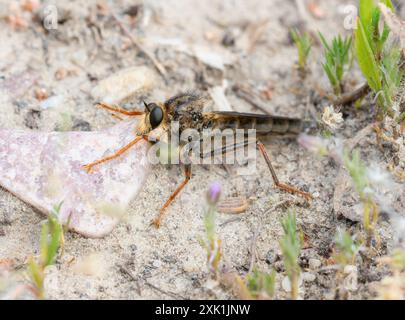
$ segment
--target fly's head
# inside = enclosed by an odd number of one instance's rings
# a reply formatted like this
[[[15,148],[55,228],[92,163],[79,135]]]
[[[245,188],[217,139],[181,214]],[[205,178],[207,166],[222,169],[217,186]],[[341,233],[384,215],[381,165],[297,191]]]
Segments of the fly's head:
[[[180,94],[169,99],[163,103],[144,103],[145,107],[145,113],[136,131],[136,135],[148,135],[150,141],[163,141],[167,140],[172,131],[178,134],[187,129],[197,129],[198,131],[202,130],[203,124],[203,119],[202,110],[206,100],[198,95],[188,93],[184,94]]]
[[[148,103],[144,102],[145,108],[145,113],[138,126],[135,133],[139,136],[146,135],[148,136],[150,141],[158,141],[168,132],[169,128],[169,119],[167,109],[163,103]]]

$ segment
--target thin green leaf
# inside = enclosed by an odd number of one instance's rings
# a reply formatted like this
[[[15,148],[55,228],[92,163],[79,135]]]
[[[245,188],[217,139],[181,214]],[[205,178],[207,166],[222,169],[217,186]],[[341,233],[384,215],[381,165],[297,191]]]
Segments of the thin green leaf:
[[[318,32],[320,38],[323,45],[326,49],[327,51],[331,51],[331,50],[326,40],[321,32]]]
[[[44,278],[43,273],[40,267],[35,261],[33,258],[30,258],[28,262],[28,272],[32,281],[36,288],[40,291],[42,291],[43,284],[43,280]]]
[[[373,10],[375,8],[375,4],[374,0],[360,0],[359,7],[359,11],[360,19],[363,24],[363,26],[369,26],[372,18]]]
[[[360,67],[370,86],[375,92],[379,92],[381,89],[381,76],[379,68],[376,60],[367,38],[363,25],[361,20],[357,19],[357,29],[355,35],[355,43],[357,55],[358,62]]]
[[[381,36],[378,42],[379,50],[379,52],[381,52],[384,46],[384,45],[388,38],[390,33],[390,29],[387,24],[384,23],[383,31]]]
[[[62,227],[57,219],[53,217],[49,217],[49,221],[50,237],[48,245],[48,254],[45,266],[46,266],[50,265],[54,263],[56,259],[58,250],[60,246],[61,235],[62,231]]]
[[[332,71],[329,66],[330,65],[324,64],[323,63],[323,67],[334,90],[336,91],[336,89],[338,85],[338,81],[335,77]]]
[[[378,56],[380,52],[376,50],[378,49],[377,46],[380,38],[379,26],[379,23],[381,15],[380,10],[376,7],[375,7],[372,13],[371,24],[370,22],[370,27],[363,24],[363,28],[364,27],[375,56],[378,57]],[[370,30],[367,29],[370,28]]]
[[[46,222],[41,225],[40,243],[40,251],[41,263],[42,265],[46,265],[46,261],[48,260],[48,240],[49,226],[47,222]]]

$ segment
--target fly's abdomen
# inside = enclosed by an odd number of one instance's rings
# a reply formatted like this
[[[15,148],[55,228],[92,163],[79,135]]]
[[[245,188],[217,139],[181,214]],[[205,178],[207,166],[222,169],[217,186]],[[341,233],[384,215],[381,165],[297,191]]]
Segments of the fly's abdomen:
[[[254,129],[256,129],[258,134],[299,134],[302,130],[302,121],[299,119],[293,119],[274,117],[275,118],[263,119],[255,119],[252,124]]]
[[[244,129],[242,130],[256,129],[257,134],[264,135],[271,134],[278,135],[289,134],[287,135],[298,134],[303,130],[304,124],[301,119],[266,115],[231,112],[213,112],[211,119],[214,120],[214,127],[222,130],[225,129]]]

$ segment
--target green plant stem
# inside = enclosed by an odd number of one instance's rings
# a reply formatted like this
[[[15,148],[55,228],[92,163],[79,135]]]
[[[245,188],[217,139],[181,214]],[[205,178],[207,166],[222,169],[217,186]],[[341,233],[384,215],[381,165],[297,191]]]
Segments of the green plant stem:
[[[298,299],[299,291],[298,279],[298,275],[294,272],[291,276],[290,280],[291,282],[291,297],[293,300],[297,300]]]

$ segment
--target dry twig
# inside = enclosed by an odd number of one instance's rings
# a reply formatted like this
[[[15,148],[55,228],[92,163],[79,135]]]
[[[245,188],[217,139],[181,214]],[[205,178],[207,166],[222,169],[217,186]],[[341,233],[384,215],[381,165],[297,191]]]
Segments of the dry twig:
[[[182,296],[170,291],[166,291],[157,287],[154,285],[145,280],[145,284],[156,291],[157,291],[163,294],[170,296],[175,299],[180,300],[188,300],[188,299]]]
[[[262,104],[261,102],[257,101],[257,100],[254,95],[254,93],[249,90],[248,89],[238,85],[234,85],[232,89],[237,96],[250,104],[255,108],[261,111],[266,114],[270,114]]]
[[[336,106],[341,106],[348,105],[362,98],[368,94],[371,90],[368,84],[365,82],[362,86],[352,92],[343,95],[332,103]]]
[[[251,244],[249,250],[251,256],[249,268],[248,272],[249,274],[253,271],[255,260],[256,262],[257,254],[256,247],[257,243],[257,239],[260,233],[260,226],[254,230],[251,241]]]
[[[141,296],[141,290],[139,282],[139,278],[138,280],[126,267],[123,266],[120,266],[120,269],[121,273],[125,274],[132,280],[136,283],[136,289],[139,296]]]
[[[165,80],[167,79],[167,72],[164,66],[147,50],[137,41],[128,29],[117,16],[115,13],[111,13],[112,16],[124,33],[138,49],[139,50],[145,54],[151,61],[154,65],[155,67]]]

